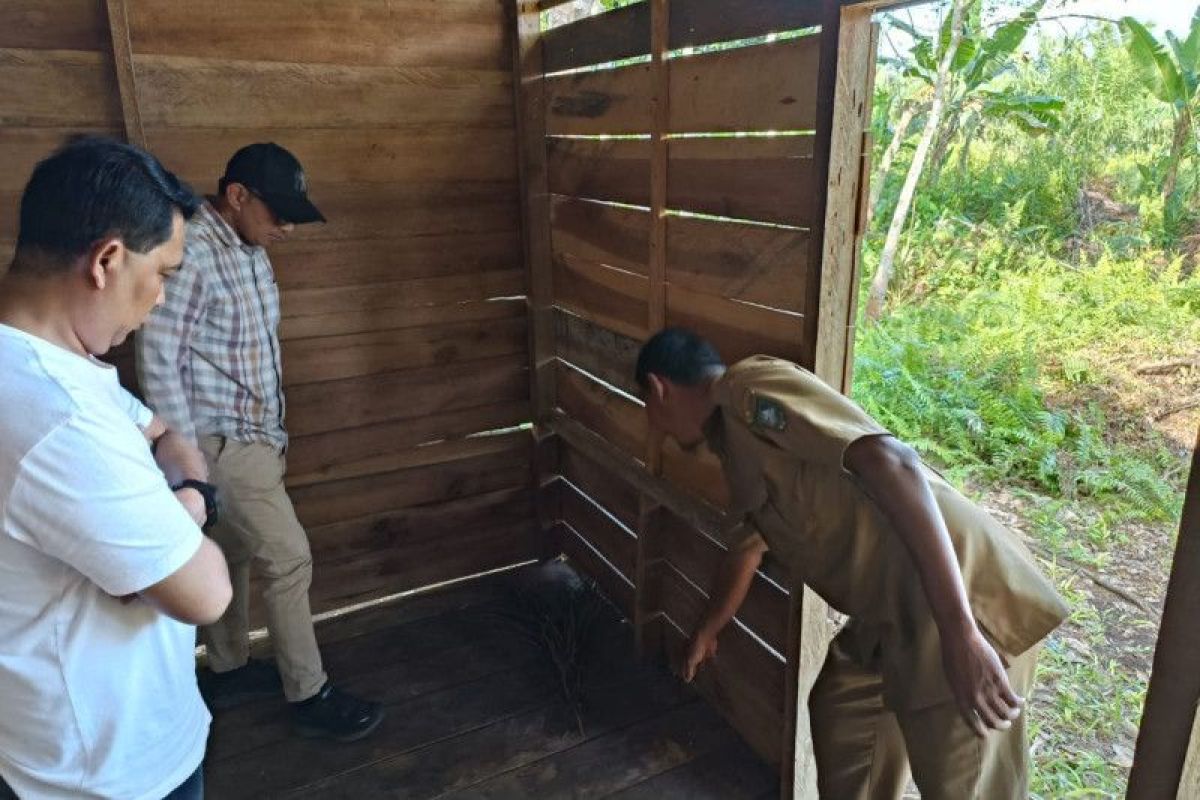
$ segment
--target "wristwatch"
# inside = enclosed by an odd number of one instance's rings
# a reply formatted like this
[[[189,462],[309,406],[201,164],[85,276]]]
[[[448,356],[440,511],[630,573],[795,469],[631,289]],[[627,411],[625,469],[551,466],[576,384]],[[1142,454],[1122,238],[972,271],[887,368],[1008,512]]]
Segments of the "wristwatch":
[[[206,519],[201,530],[209,530],[218,520],[218,510],[216,494],[216,487],[211,484],[195,479],[186,479],[171,487],[172,492],[187,488],[193,489],[200,493],[204,500],[205,504]]]

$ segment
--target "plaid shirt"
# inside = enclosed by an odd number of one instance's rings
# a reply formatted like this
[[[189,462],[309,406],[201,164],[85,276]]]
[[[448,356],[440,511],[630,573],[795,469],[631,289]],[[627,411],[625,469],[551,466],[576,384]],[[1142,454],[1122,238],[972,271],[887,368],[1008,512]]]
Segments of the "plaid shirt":
[[[188,224],[183,267],[165,283],[165,302],[154,310],[136,336],[137,375],[147,402],[171,428],[193,439],[207,435],[224,436],[238,441],[266,443],[282,451],[287,443],[278,328],[280,317],[279,294],[265,249],[247,245],[209,203],[205,203]]]

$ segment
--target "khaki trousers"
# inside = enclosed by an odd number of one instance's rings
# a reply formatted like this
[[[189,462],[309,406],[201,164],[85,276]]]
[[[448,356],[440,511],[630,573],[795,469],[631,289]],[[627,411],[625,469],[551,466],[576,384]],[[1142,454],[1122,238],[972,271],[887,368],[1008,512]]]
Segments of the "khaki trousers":
[[[967,725],[954,702],[896,713],[884,707],[880,671],[863,665],[855,655],[850,636],[840,635],[833,642],[809,700],[820,797],[835,800],[894,800],[903,797],[910,772],[924,800],[1025,800],[1028,796],[1028,751],[1026,741],[1028,706],[1008,731],[991,731],[985,739],[978,738]],[[1015,660],[1007,672],[1014,692],[1028,700],[1031,694],[1039,645]]]
[[[224,616],[215,624],[201,628],[200,637],[206,647],[210,669],[222,673],[246,664],[249,656],[249,582],[251,563],[261,573],[267,622],[286,698],[293,702],[309,698],[321,689],[326,680],[315,636],[308,595],[312,573],[312,559],[307,536],[297,518],[284,486],[285,458],[272,447],[257,443],[244,443],[221,437],[207,436],[199,441],[210,471],[210,480],[218,489],[219,521],[209,533],[225,552],[234,596]]]

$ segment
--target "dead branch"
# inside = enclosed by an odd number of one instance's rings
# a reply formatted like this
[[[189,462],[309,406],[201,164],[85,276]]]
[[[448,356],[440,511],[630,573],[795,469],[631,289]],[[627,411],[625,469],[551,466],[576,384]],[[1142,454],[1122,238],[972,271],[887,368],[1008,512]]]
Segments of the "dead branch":
[[[1159,422],[1180,412],[1194,408],[1200,407],[1200,394],[1189,400],[1171,407],[1155,416],[1153,421]]]
[[[1155,618],[1156,614],[1148,604],[1128,590],[1101,576],[1091,569],[1063,554],[1052,550],[1025,536],[1021,536],[1026,544],[1049,560],[1066,562],[1074,572],[1137,608],[1151,619]]]
[[[1135,369],[1136,374],[1145,375],[1162,375],[1171,374],[1186,369],[1200,369],[1200,359],[1193,358],[1191,359],[1177,359],[1143,365]]]

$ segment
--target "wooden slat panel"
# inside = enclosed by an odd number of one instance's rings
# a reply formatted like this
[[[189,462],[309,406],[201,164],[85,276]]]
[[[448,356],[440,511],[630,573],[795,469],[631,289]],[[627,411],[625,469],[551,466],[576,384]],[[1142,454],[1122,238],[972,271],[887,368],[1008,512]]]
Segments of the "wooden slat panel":
[[[806,296],[809,238],[807,232],[670,215],[667,222],[668,249],[667,277],[669,282],[696,291],[798,312],[803,310]]]
[[[284,318],[280,326],[280,338],[285,341],[314,337],[344,335],[374,331],[442,325],[452,322],[461,322],[504,319],[525,315],[524,300],[518,297],[513,299],[491,300],[450,305],[437,305],[410,307],[400,311],[386,309],[358,308],[338,312],[314,314]]]
[[[359,425],[347,418],[343,427],[294,438],[289,461],[293,474],[289,481],[293,485],[311,484],[323,480],[337,480],[394,470],[406,462],[406,449],[438,442],[452,441],[500,430],[515,430],[526,424],[531,416],[527,398],[512,400],[498,398],[484,400],[478,404],[401,419]]]
[[[438,364],[423,368],[294,386],[287,394],[287,424],[293,438],[383,422],[412,419],[427,415],[458,410],[496,403],[528,399],[527,364],[523,354],[481,360],[465,360],[458,363]]]
[[[294,123],[278,128],[150,128],[146,131],[149,147],[167,167],[199,186],[215,185],[231,155],[250,142],[274,141],[286,147],[301,161],[310,179],[327,183],[355,182],[382,183],[401,181],[515,181],[514,138],[511,130],[499,129],[482,134],[476,130],[430,132],[381,128],[323,130],[307,129]]]
[[[72,127],[115,129],[123,126],[112,59],[110,53],[64,50],[0,49],[0,86],[4,87],[3,101],[0,105],[0,127]]]
[[[530,407],[526,399],[511,401],[496,401],[483,406],[428,414],[408,419],[373,424],[299,437],[293,440],[289,453],[289,464],[294,474],[288,484],[297,486],[323,481],[365,476],[390,471],[404,449],[435,442],[453,440],[484,431],[511,428],[524,423],[530,419]]]
[[[562,310],[556,310],[556,353],[559,358],[569,362],[633,395],[637,396],[640,390],[633,378],[640,341],[607,329]]]
[[[621,477],[607,471],[595,461],[571,446],[563,446],[560,467],[561,475],[619,520],[632,531],[636,528],[639,511],[639,499],[637,491]]]
[[[508,182],[455,182],[368,184],[324,184],[315,180],[310,186],[310,196],[328,219],[328,223],[299,226],[292,235],[297,241],[364,239],[451,234],[473,234],[516,231],[519,226],[516,185]]]
[[[404,127],[421,130],[431,125],[458,130],[466,128],[511,128],[513,124],[511,75],[508,70],[472,70],[431,67],[375,67],[138,55],[135,60],[146,127],[229,128],[337,128]]]
[[[138,53],[206,57],[218,54],[226,58],[271,61],[406,66],[466,66],[504,69],[510,66],[502,14],[503,5],[492,0],[391,3],[384,0],[331,1],[325,0],[256,0],[252,3],[220,2],[201,8],[174,0],[140,0],[133,4],[131,24]]]
[[[648,140],[603,140],[548,137],[547,142],[547,166],[550,191],[558,194],[638,205],[648,206],[650,193],[649,174],[650,144]]]
[[[730,6],[723,0],[674,0],[671,7],[670,30],[670,48],[679,48],[756,37],[769,33],[811,27],[819,24],[821,7],[819,0],[739,0],[735,13],[730,13]]]
[[[510,529],[530,520],[532,489],[526,486],[499,490],[444,502],[394,510],[364,518],[315,527],[309,530],[309,539],[314,557],[326,565],[342,562],[352,562],[373,556],[384,556],[401,551],[408,552],[410,560],[419,554],[415,550],[437,547],[439,539],[443,548],[459,549],[459,540],[469,536],[473,530],[496,529]]]
[[[275,245],[270,253],[279,286],[284,290],[350,285],[507,269],[519,266],[521,259],[519,235],[515,229],[485,232],[342,241],[289,240]]]
[[[720,656],[701,668],[696,680],[697,686],[763,758],[773,764],[779,764],[783,718],[785,665],[734,624],[722,632]],[[685,641],[684,631],[690,633],[699,622],[706,610],[707,600],[675,570],[669,566],[664,569],[661,596],[663,608],[675,626],[668,626],[669,650],[679,652]]]
[[[19,222],[20,194],[17,190],[5,192],[0,192],[0,237],[11,245],[15,244],[15,240],[18,234]],[[7,270],[8,262],[6,261],[1,268]]]
[[[695,292],[673,284],[668,287],[667,321],[669,325],[677,325],[694,330],[712,341],[728,364],[756,354],[766,354],[797,361],[802,355],[802,317],[795,315]]]
[[[596,203],[568,197],[554,196],[551,205],[551,232],[553,248],[556,253],[566,253],[598,263],[641,274],[646,274],[649,251],[649,234],[650,220],[648,211]]]
[[[671,61],[670,131],[674,133],[727,131],[812,130],[816,122],[816,83],[819,37],[810,36],[776,43],[678,58]]]
[[[423,448],[399,470],[370,476],[295,487],[290,492],[299,518],[307,526],[319,526],[408,507],[440,502],[503,489],[529,485],[532,439],[528,431],[514,434],[453,442]]]
[[[5,0],[0,6],[0,48],[19,48],[108,51],[111,46],[104,0]]]
[[[2,127],[0,131],[0,193],[10,194],[15,199],[24,188],[36,164],[60,148],[74,131],[54,128]],[[119,126],[85,131],[119,138],[123,136],[123,129]],[[0,106],[7,107],[7,97],[0,100]],[[86,132],[81,129],[77,132]]]
[[[503,490],[451,502],[398,511],[309,530],[317,563],[309,596],[315,613],[378,597],[538,558],[538,536],[532,521],[530,490]],[[354,552],[354,557],[331,558],[330,547],[333,553]]]
[[[611,391],[580,373],[560,363],[556,372],[559,406],[570,416],[631,456],[642,459],[647,432],[645,416],[641,407],[626,398]]]
[[[547,31],[543,37],[545,72],[550,73],[647,54],[650,46],[650,11],[648,2],[642,2],[580,20]]]
[[[646,333],[646,279],[642,276],[610,268],[565,254],[556,256],[554,278],[555,304],[595,323],[637,339],[645,338]]]
[[[514,318],[483,323],[470,322],[426,328],[400,329],[290,341],[283,352],[285,386],[340,379],[404,369],[525,352],[527,347],[525,318]]]
[[[629,618],[632,614],[634,595],[634,587],[610,565],[604,561],[590,545],[572,530],[564,525],[558,538],[561,543],[562,550],[576,570],[595,581],[600,590]]]
[[[621,476],[654,504],[668,508],[699,530],[718,536],[724,525],[722,514],[709,505],[700,502],[674,485],[650,473],[639,455],[635,456],[621,449],[617,444],[565,412],[558,413],[551,423],[551,429],[564,443],[585,453],[611,473]]]
[[[710,596],[726,550],[715,541],[695,530],[678,517],[664,510],[660,532],[659,552],[677,569],[694,584]],[[756,574],[745,602],[738,612],[738,617],[766,642],[781,653],[785,652],[789,607],[787,592],[776,586],[760,574]]]
[[[669,176],[667,206],[671,209],[797,226],[807,226],[812,224],[812,198],[815,193],[812,176],[811,137],[789,137],[767,138],[756,137],[715,139],[676,139],[669,142]]]
[[[672,441],[668,440],[664,445],[662,457],[662,476],[682,489],[719,509],[726,509],[729,504],[729,492],[720,461],[704,444],[692,452],[684,452]]]
[[[562,486],[562,520],[595,549],[631,583],[635,572],[636,548],[636,535],[616,524],[593,503],[568,483]]]
[[[509,297],[522,294],[524,290],[524,274],[520,269],[415,279],[401,281],[350,286],[307,289],[294,289],[284,294],[281,313],[286,317],[296,317],[356,310],[394,311],[399,316],[407,309],[424,306],[434,306],[484,300],[495,297]]]
[[[555,76],[546,79],[546,117],[548,134],[645,134],[651,130],[650,64],[636,64],[620,68]]]

